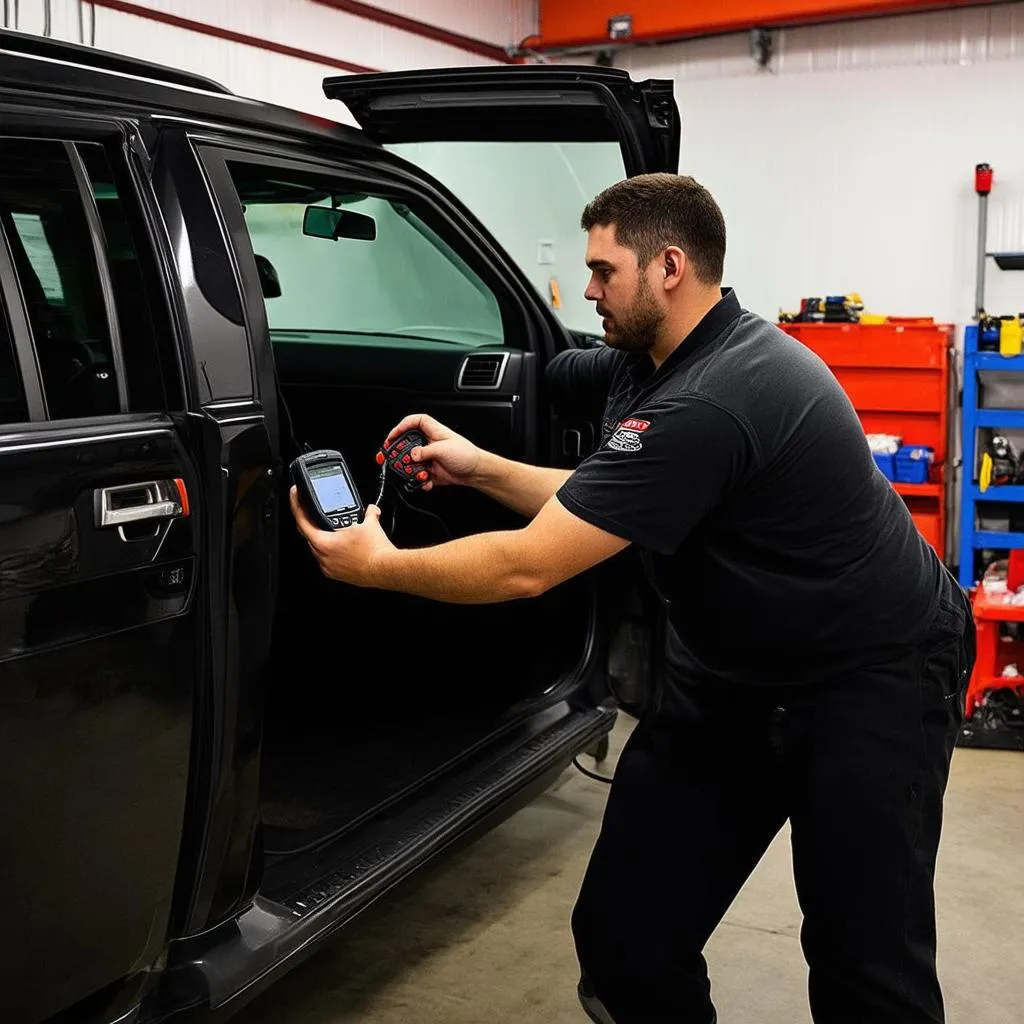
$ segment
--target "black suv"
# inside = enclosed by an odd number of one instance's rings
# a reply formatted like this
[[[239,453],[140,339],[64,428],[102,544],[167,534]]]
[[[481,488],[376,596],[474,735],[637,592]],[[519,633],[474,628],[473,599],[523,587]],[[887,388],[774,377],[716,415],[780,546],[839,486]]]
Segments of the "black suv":
[[[287,463],[306,446],[343,450],[365,499],[376,495],[378,444],[405,413],[427,411],[487,448],[519,460],[570,466],[593,446],[599,410],[553,411],[544,392],[544,367],[559,349],[593,342],[558,319],[576,298],[545,285],[560,237],[538,238],[522,225],[558,196],[553,167],[574,164],[578,193],[560,205],[583,255],[578,213],[611,155],[616,176],[677,167],[680,125],[669,82],[635,83],[615,69],[527,66],[356,76],[325,81],[326,94],[346,104],[363,131],[245,99],[206,79],[87,48],[6,32],[0,35],[0,771],[5,816],[0,863],[8,897],[0,976],[4,1021],[153,1021],[235,1010],[397,882],[528,801],[612,727],[616,691],[642,695],[650,646],[632,562],[620,558],[535,600],[485,607],[455,607],[325,582],[297,534],[287,507]],[[384,525],[403,546],[522,523],[515,515],[469,490],[450,488],[386,508]],[[473,214],[458,197],[476,192],[498,200],[487,214]]]

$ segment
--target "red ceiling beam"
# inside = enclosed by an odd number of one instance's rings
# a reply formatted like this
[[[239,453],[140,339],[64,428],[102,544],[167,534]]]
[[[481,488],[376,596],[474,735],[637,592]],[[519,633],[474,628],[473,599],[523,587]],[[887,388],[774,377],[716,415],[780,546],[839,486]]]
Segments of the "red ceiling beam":
[[[122,0],[90,0],[94,7],[105,8],[231,42],[273,52],[354,73],[373,72],[377,69],[323,54],[235,31]]]
[[[617,44],[664,42],[762,27],[767,28],[959,7],[985,5],[985,0],[827,0],[729,0],[690,0],[686,3],[665,3],[660,0],[540,0],[539,35],[523,41],[523,48],[537,51],[561,49],[611,47]],[[626,38],[612,40],[609,36],[609,18],[632,15],[632,34]]]
[[[502,47],[421,21],[387,11],[374,5],[354,0],[313,0],[315,2],[352,15],[481,56],[498,63],[518,63],[517,59],[513,57]]]

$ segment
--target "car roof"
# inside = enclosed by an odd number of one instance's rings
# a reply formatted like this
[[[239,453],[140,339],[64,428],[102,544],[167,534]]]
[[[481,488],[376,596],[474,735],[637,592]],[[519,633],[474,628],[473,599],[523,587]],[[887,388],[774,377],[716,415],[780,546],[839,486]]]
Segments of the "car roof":
[[[235,127],[254,131],[305,136],[375,150],[381,148],[359,129],[321,117],[234,94],[221,84],[200,75],[79,44],[8,30],[0,30],[0,100],[41,107],[57,102],[62,111],[99,112],[140,120],[152,117],[173,117],[209,126]]]

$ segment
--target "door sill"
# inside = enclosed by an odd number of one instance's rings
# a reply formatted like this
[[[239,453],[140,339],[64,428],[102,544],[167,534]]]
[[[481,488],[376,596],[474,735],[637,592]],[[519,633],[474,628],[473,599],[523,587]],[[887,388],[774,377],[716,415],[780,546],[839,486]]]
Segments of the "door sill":
[[[606,707],[575,709],[564,703],[544,713],[545,726],[526,742],[497,752],[486,764],[475,766],[360,834],[359,843],[321,850],[296,866],[290,891],[268,879],[269,884],[245,912],[213,932],[173,943],[166,991],[176,1005],[167,1007],[167,1013],[193,1008],[235,1011],[265,989],[274,980],[311,954],[327,937],[438,856],[485,833],[547,789],[578,754],[608,734],[615,722],[616,710]]]

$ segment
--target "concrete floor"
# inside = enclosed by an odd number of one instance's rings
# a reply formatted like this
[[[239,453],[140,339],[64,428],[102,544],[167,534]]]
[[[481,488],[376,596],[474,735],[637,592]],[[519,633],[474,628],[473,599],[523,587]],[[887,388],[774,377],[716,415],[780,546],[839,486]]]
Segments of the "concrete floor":
[[[549,792],[410,890],[387,902],[281,981],[234,1019],[240,1024],[448,1024],[585,1022],[575,998],[577,969],[567,922],[600,821],[607,789],[570,769]],[[955,753],[937,881],[941,971],[950,1023],[1007,1024],[1024,1019],[1024,754],[960,749]],[[798,940],[800,919],[792,882],[788,836],[783,832],[770,849],[712,939],[707,954],[721,1024],[794,1024],[809,1020],[805,994],[805,971]],[[615,731],[608,770],[628,733],[630,720],[623,718]]]

